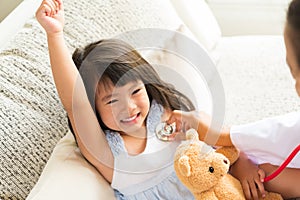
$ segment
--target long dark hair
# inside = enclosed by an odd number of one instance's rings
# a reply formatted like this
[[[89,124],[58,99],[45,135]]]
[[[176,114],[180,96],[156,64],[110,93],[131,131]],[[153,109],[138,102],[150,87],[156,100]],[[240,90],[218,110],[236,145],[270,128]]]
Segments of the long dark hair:
[[[292,0],[290,4],[287,13],[287,21],[286,25],[288,26],[290,31],[288,32],[291,41],[292,47],[294,50],[297,60],[298,67],[300,67],[300,0]]]
[[[133,47],[121,40],[117,39],[105,39],[90,44],[81,49],[76,49],[72,56],[73,60],[79,71],[83,79],[92,107],[95,107],[95,93],[100,82],[107,86],[110,83],[116,86],[122,86],[132,81],[136,81],[140,80],[144,83],[150,102],[153,100],[162,105],[165,109],[189,111],[196,109],[189,98],[174,88],[174,86],[163,81],[155,70]],[[95,111],[102,129],[108,128],[103,123],[97,111]],[[85,67],[85,71],[81,69]]]

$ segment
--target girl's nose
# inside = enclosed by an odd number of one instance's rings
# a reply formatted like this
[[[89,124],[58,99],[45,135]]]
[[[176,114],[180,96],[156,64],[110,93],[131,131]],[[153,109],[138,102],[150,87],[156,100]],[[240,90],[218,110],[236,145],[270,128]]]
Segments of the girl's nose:
[[[137,105],[135,101],[131,99],[129,99],[127,104],[127,108],[129,112],[137,108]]]

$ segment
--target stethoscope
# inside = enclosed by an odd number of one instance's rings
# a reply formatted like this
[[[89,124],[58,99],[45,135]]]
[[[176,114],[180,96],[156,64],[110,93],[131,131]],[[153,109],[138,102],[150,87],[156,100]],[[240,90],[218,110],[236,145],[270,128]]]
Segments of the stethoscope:
[[[176,124],[175,122],[170,124],[167,124],[166,122],[162,122],[160,123],[156,126],[155,133],[158,139],[162,141],[170,141],[173,140],[169,137],[175,132],[176,128]]]

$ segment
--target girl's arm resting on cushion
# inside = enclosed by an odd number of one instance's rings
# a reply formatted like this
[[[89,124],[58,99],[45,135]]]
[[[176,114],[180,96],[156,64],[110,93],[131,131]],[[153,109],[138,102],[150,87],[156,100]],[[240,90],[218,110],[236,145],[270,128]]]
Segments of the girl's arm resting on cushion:
[[[64,16],[63,5],[61,0],[55,0],[51,1],[43,1],[36,13],[36,17],[47,33],[48,46],[50,58],[51,67],[56,87],[60,98],[64,107],[67,112],[77,139],[78,144],[81,151],[88,161],[92,163],[102,174],[108,181],[111,181],[113,170],[113,157],[100,126],[88,99],[83,82],[65,43],[63,32]]]

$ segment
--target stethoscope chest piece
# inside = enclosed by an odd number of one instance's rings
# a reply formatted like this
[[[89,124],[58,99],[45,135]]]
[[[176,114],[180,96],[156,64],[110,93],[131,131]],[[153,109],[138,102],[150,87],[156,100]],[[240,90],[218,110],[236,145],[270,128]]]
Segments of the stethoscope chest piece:
[[[176,125],[175,122],[171,124],[167,124],[166,122],[163,122],[158,124],[155,131],[157,138],[163,141],[170,141],[170,140],[169,136],[173,134],[174,133],[176,129]]]

